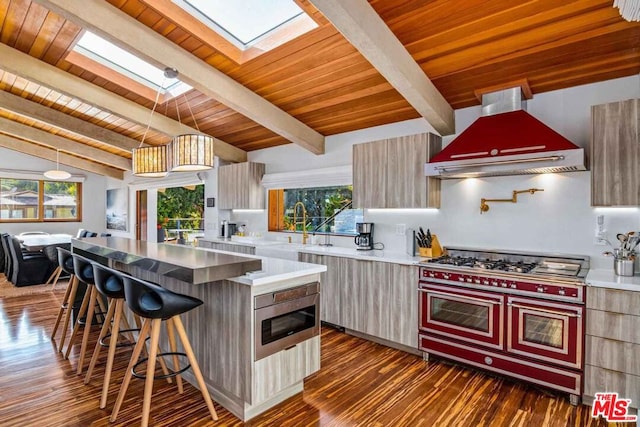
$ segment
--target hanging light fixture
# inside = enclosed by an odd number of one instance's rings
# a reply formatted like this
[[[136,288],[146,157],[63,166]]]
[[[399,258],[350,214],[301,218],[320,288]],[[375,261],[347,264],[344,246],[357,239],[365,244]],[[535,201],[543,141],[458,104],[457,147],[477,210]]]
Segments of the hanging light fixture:
[[[154,146],[143,146],[145,139],[150,128],[153,115],[158,104],[161,92],[164,88],[165,79],[171,79],[177,77],[177,70],[167,67],[164,71],[164,77],[157,91],[154,103],[148,123],[138,148],[132,149],[132,171],[134,175],[142,177],[155,178],[165,177],[169,173],[168,149],[166,145]]]
[[[65,180],[71,177],[71,175],[69,172],[59,169],[59,149],[56,149],[56,170],[49,170],[44,172],[44,176],[49,179],[54,180]]]
[[[214,164],[214,138],[200,132],[188,99],[184,94],[186,102],[198,133],[181,134],[173,137],[169,144],[160,146],[142,146],[151,124],[151,119],[159,101],[160,92],[163,88],[165,79],[173,79],[178,77],[178,70],[167,67],[164,71],[164,77],[163,82],[157,93],[148,124],[139,147],[132,150],[132,159],[133,175],[147,177],[164,177],[170,172],[198,171],[212,168]],[[182,124],[178,107],[176,102],[176,107],[179,123]]]
[[[201,133],[187,97],[183,94],[185,100],[198,134],[184,134],[175,136],[170,143],[170,149],[171,153],[170,157],[171,167],[171,171],[179,172],[190,171],[198,171],[210,169],[214,166],[214,138],[209,135]],[[180,120],[180,115],[176,100],[176,108],[179,122]]]
[[[627,21],[632,22],[636,22],[640,21],[640,0],[614,0],[614,4],[613,6],[618,8],[621,16]]]

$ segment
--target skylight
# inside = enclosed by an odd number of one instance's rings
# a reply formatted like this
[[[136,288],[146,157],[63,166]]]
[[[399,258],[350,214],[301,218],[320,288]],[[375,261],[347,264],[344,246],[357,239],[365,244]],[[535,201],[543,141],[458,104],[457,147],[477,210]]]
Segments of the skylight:
[[[245,49],[276,30],[286,24],[307,16],[297,5],[293,0],[244,0],[240,1],[220,0],[173,0],[173,2],[210,27],[240,48]]]
[[[164,93],[174,97],[186,92],[192,87],[177,79],[165,79],[164,75],[164,71],[154,66],[132,54],[93,33],[86,31],[73,49],[75,51],[136,81],[154,89],[156,91],[164,85]]]

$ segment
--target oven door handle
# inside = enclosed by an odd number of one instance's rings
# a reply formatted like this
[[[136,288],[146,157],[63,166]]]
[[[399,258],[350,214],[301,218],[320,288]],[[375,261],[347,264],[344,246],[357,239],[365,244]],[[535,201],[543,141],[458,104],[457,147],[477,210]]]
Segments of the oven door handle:
[[[533,307],[517,304],[518,303],[508,302],[507,304],[508,306],[518,308],[530,310],[536,312],[558,315],[562,316],[579,318],[582,316],[578,313],[574,313],[564,312]]]
[[[418,289],[419,292],[428,293],[448,297],[453,297],[470,301],[482,303],[487,303],[495,305],[502,305],[502,301],[488,300],[455,294],[451,294],[449,293],[436,291],[425,289]]]

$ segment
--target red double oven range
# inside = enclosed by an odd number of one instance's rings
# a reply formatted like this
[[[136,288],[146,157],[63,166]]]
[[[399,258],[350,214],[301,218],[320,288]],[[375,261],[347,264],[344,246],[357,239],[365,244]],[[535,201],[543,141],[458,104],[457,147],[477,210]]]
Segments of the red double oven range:
[[[584,331],[585,279],[589,266],[589,258],[584,256],[552,255],[529,253],[513,253],[448,247],[447,255],[421,264],[419,283],[420,316],[419,323],[419,343],[426,359],[432,354],[569,393],[571,404],[578,404],[582,392],[584,361]]]

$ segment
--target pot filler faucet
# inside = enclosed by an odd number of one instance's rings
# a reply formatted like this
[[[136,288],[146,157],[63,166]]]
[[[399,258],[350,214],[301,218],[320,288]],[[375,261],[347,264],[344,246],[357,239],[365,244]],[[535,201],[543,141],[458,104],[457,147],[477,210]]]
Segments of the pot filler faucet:
[[[306,230],[306,224],[307,212],[305,207],[303,203],[301,202],[297,202],[294,206],[294,230],[295,232],[295,228],[299,223],[297,217],[298,206],[302,207],[302,223],[301,221],[303,232],[302,239],[302,243],[303,245],[307,243],[308,235],[307,231]]]

